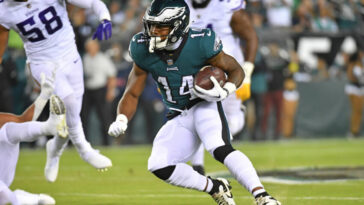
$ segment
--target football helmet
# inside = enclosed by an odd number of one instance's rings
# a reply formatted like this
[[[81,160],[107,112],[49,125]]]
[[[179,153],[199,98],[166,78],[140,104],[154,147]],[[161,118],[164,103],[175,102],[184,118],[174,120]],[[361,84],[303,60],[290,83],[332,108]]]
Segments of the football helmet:
[[[192,6],[195,8],[204,8],[209,4],[210,0],[192,0]]]
[[[151,4],[146,11],[143,20],[145,31],[145,33],[150,40],[149,43],[149,52],[153,53],[155,49],[162,49],[174,44],[180,40],[184,34],[188,32],[189,26],[189,18],[190,12],[188,6],[184,0],[153,0]],[[156,36],[151,33],[151,28],[153,25],[160,26],[166,26],[170,27],[170,33],[166,36]]]

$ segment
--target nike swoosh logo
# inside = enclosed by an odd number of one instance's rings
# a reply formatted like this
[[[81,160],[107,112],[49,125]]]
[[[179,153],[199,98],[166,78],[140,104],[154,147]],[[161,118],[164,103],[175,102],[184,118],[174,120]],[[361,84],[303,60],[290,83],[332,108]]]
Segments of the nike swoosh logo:
[[[77,59],[72,62],[77,63],[79,59]]]

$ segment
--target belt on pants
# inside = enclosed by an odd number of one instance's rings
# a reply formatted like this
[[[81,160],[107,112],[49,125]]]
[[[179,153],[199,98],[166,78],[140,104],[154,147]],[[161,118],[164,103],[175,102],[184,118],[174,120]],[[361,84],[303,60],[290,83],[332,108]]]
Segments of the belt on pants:
[[[183,112],[180,112],[176,110],[169,110],[167,114],[166,113],[166,117],[169,121],[170,120],[176,117],[182,113]],[[184,110],[188,110],[195,105],[200,102],[203,101],[201,98],[197,98],[199,99],[196,99],[187,104],[184,108],[180,109],[183,111]]]

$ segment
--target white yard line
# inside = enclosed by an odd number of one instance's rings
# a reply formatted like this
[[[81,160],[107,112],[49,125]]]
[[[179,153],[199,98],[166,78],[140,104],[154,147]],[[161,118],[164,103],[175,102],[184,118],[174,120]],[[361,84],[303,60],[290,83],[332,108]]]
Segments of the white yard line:
[[[208,198],[210,197],[206,194],[200,193],[202,194],[113,194],[93,193],[95,194],[89,193],[55,193],[51,195],[58,196],[66,196],[87,197],[109,198],[128,198],[132,197],[141,198],[187,198],[185,197],[194,198]],[[288,197],[290,198],[284,197],[278,197],[281,199],[285,199],[306,200],[322,200],[343,201],[364,201],[364,197],[334,197],[324,196],[321,196],[317,197]],[[239,199],[253,199],[253,197],[249,196],[234,196],[234,198]]]

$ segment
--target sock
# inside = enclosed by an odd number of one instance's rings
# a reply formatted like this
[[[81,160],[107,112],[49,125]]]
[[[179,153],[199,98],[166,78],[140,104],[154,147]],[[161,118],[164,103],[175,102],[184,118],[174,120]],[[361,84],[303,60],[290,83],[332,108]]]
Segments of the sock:
[[[52,145],[50,146],[54,146],[53,147],[51,155],[54,156],[60,156],[63,152],[66,147],[67,147],[68,143],[68,138],[65,138],[67,139],[57,136],[55,136],[51,141]]]
[[[91,145],[87,141],[85,137],[81,123],[78,123],[78,125],[74,127],[69,127],[69,137],[72,142],[75,146],[79,154],[81,154],[81,155],[87,152],[92,150],[92,149]]]
[[[263,189],[259,189],[255,191],[252,193],[255,198],[264,197],[269,195],[264,188]]]
[[[6,127],[6,131],[8,139],[11,143],[16,144],[22,142],[30,142],[35,141],[38,137],[42,136],[51,135],[50,131],[46,128],[46,123],[44,122],[32,122],[18,123],[14,123],[10,122],[12,123],[7,123]]]
[[[254,188],[259,187],[263,187],[256,172],[256,171],[248,157],[241,152],[237,150],[231,153],[225,158],[224,163],[229,170],[237,181],[242,185],[251,193]]]
[[[206,191],[207,189],[206,187],[207,182],[206,177],[193,170],[191,166],[188,165],[183,163],[178,163],[180,164],[177,164],[175,169],[172,174],[166,181],[166,182],[176,186],[202,191]]]

